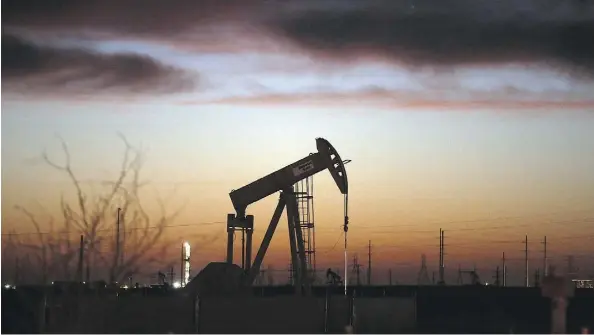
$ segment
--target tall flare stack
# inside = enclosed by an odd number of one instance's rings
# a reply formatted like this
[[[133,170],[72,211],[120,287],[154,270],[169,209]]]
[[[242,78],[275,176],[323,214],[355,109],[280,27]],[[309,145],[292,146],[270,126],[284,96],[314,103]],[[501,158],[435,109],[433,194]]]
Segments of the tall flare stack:
[[[182,245],[182,253],[181,276],[181,286],[184,287],[189,283],[190,279],[190,263],[191,247],[189,243],[185,241]]]

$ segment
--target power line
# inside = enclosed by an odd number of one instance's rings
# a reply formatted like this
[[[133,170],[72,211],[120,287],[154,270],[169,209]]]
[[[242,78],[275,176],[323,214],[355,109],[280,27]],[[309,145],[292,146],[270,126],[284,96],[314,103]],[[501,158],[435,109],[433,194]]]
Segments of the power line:
[[[126,232],[140,230],[154,229],[167,228],[172,228],[187,227],[201,225],[226,224],[225,222],[219,221],[214,221],[212,222],[202,222],[187,224],[157,226],[139,227],[129,228],[121,231]],[[76,231],[63,232],[58,231],[56,232],[47,231],[45,232],[36,232],[6,233],[2,233],[1,236],[11,236],[34,235],[67,235],[74,234],[79,235],[81,231]],[[96,232],[109,231],[113,231],[113,228],[105,228],[101,229],[97,229]]]
[[[535,222],[536,223],[517,224],[503,225],[484,227],[458,228],[448,228],[448,231],[462,232],[463,231],[477,231],[492,230],[512,228],[527,227],[537,225],[565,224],[572,223],[587,223],[594,222],[594,217],[588,217],[586,218],[573,220],[561,221]],[[435,229],[428,229],[426,230],[412,230],[398,231],[380,230],[375,233],[388,234],[402,234],[403,232],[410,233],[434,233]],[[385,228],[389,227],[392,228],[407,227],[405,226],[374,226],[376,227],[368,226],[359,226],[353,225],[358,229],[369,229],[371,230],[379,228]],[[441,223],[445,225],[448,224],[459,223],[462,221],[450,221]],[[491,220],[476,220],[475,222],[486,222]],[[431,223],[436,225],[438,223]]]
[[[487,218],[467,220],[460,220],[438,221],[434,221],[427,224],[436,224],[445,225],[445,224],[468,223],[473,223],[493,221],[505,221],[510,220],[523,219],[535,217],[544,217],[548,216],[569,214],[586,213],[590,213],[594,212],[594,210],[590,209],[582,209],[584,210],[566,211],[550,212],[546,213],[526,215],[516,216],[504,216],[492,218]],[[404,225],[385,225],[379,227],[386,227],[409,226],[416,226],[419,224],[406,224]],[[378,227],[376,226],[356,226],[360,228],[363,227]]]
[[[334,250],[340,241],[344,234],[344,231],[342,231],[334,244],[329,250],[323,252],[323,254],[329,253],[330,252]],[[320,249],[319,247],[318,249]],[[323,251],[323,248],[322,249]]]
[[[480,240],[472,242],[454,243],[449,245],[452,249],[460,248],[467,249],[470,254],[472,249],[481,247],[488,243],[495,244],[511,244],[518,243],[520,239],[512,239],[508,240]],[[21,236],[42,234],[45,235],[61,235],[80,234],[80,232],[25,232],[21,233],[2,233],[2,237],[11,236]],[[168,228],[188,227],[201,225],[222,224],[225,223],[217,220],[212,222],[200,222],[188,224],[166,225],[161,228]],[[594,234],[583,235],[583,234],[575,235],[562,236],[552,239],[553,244],[555,240],[567,240],[590,239],[594,239]],[[393,248],[400,249],[409,249],[414,246],[399,244],[375,244],[375,247],[381,249]],[[327,254],[333,251],[341,240],[343,232],[341,232],[333,246],[322,253]],[[155,229],[160,228],[159,226],[150,226],[148,227],[141,227],[129,228],[125,230],[127,232],[136,230]],[[414,248],[422,247],[431,248],[437,245],[430,242],[426,244],[415,244]],[[577,220],[573,221],[563,221],[551,222],[558,224],[564,224],[578,222],[591,222],[582,220]],[[480,231],[492,227],[476,227],[478,228],[465,229],[467,230]],[[113,228],[98,229],[97,232],[113,232]],[[362,245],[358,247],[354,245],[354,250],[368,248]],[[456,235],[450,235],[450,240],[456,239]],[[106,237],[111,236],[102,234],[101,237]],[[519,227],[517,225],[504,227]],[[511,258],[507,260],[513,261],[515,259]],[[455,228],[450,230],[458,231]],[[591,220],[589,218],[585,220]]]
[[[553,212],[521,216],[498,217],[494,218],[487,218],[468,220],[431,221],[433,222],[422,223],[424,225],[448,225],[453,224],[476,223],[496,221],[502,221],[523,219],[544,217],[556,215],[584,213],[594,213],[594,210],[591,209],[587,210],[582,210],[558,212]],[[477,227],[467,228],[448,228],[448,230],[457,231],[473,231],[479,229],[483,230],[492,229],[498,229],[519,227],[523,227],[538,224],[543,224],[543,221],[536,223],[528,223],[496,226],[476,228]],[[380,225],[358,225],[356,223],[352,226],[359,229],[395,228],[403,228],[418,227],[420,223],[416,223]],[[332,227],[321,227],[316,229],[327,230],[337,230],[342,229],[342,225]],[[435,229],[429,230],[407,230],[407,232],[421,232],[434,233]],[[586,217],[586,220],[594,220],[594,217]],[[544,224],[549,224],[552,222],[546,222]]]
[[[456,243],[448,245],[450,247],[472,247],[478,244],[484,245],[485,243],[500,244],[516,244],[522,241],[519,239],[512,239],[508,240],[498,240],[494,241],[484,240],[480,240],[476,242],[468,243]],[[594,238],[594,234],[582,235],[584,234],[575,234],[577,235],[572,235],[557,237],[550,240],[556,240],[579,239],[589,239]],[[379,248],[408,248],[409,246],[401,244],[374,244],[374,247]],[[434,247],[437,245],[432,243],[431,244],[415,244],[416,247]],[[358,246],[353,246],[353,249],[360,249],[367,248],[367,246],[360,245]],[[456,235],[448,237],[451,239],[455,239]]]

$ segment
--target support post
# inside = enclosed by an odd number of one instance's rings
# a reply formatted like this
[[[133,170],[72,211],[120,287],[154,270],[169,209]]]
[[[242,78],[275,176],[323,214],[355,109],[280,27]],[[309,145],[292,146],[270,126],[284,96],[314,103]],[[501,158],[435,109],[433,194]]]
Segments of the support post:
[[[281,192],[278,202],[277,206],[275,210],[269,226],[266,231],[262,242],[254,260],[253,265],[250,269],[246,281],[247,286],[252,285],[252,284],[259,273],[261,265],[272,238],[277,227],[286,204],[285,199],[283,194]]]
[[[309,294],[309,283],[307,279],[307,269],[304,250],[305,250],[301,229],[299,226],[299,218],[296,198],[292,187],[282,191],[286,198],[287,216],[288,221],[291,247],[292,256],[292,260],[294,260],[293,267],[297,269],[296,273],[297,281],[296,279],[297,292],[302,292],[303,286],[305,286],[306,293]]]
[[[246,264],[245,259],[246,261],[245,248],[245,234],[246,236],[245,228],[242,227],[241,230],[241,267],[245,272],[246,268]]]
[[[227,217],[227,253],[226,262],[229,264],[233,264],[233,260],[234,246],[233,247],[234,231],[235,231],[234,226],[235,215],[233,214],[228,214]]]
[[[252,243],[253,227],[246,229],[246,262],[245,260],[246,266],[246,271],[249,271],[251,267],[252,253]]]
[[[298,261],[299,261],[299,268],[301,285],[304,285],[305,287],[306,294],[309,294],[309,290],[310,284],[308,268],[306,260],[306,253],[304,240],[300,224],[298,208],[296,198],[294,193],[291,194],[292,201],[287,204],[287,208],[292,207],[293,227],[295,231]]]

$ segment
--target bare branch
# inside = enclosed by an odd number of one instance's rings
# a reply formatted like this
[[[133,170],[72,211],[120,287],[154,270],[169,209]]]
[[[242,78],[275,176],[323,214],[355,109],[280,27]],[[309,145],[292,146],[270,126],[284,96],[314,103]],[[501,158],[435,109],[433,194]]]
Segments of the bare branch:
[[[73,172],[70,152],[65,140],[58,136],[65,158],[61,164],[49,158],[47,151],[43,152],[42,157],[47,165],[67,176],[74,189],[76,196],[76,206],[69,203],[62,193],[59,205],[62,218],[61,223],[52,219],[48,222],[51,234],[42,234],[40,224],[30,211],[20,207],[16,208],[26,215],[37,231],[37,241],[22,246],[26,249],[32,251],[42,265],[45,279],[50,272],[56,275],[58,271],[67,278],[71,277],[72,264],[78,253],[78,244],[70,240],[71,233],[81,233],[85,240],[85,260],[88,266],[110,270],[119,278],[123,276],[127,277],[137,274],[144,266],[158,262],[154,253],[158,243],[162,240],[165,227],[176,219],[186,204],[171,214],[167,215],[166,204],[170,201],[162,201],[159,197],[160,216],[152,221],[141,202],[141,190],[149,183],[141,181],[140,174],[144,161],[142,151],[132,145],[123,134],[117,133],[124,146],[124,154],[117,174],[113,180],[101,182],[100,190],[91,189],[91,192],[85,192],[80,179]],[[115,249],[115,235],[106,235],[101,233],[115,228],[117,207],[121,208],[121,249],[126,251],[122,254],[114,254],[110,251]],[[162,247],[163,252],[172,244],[166,243]],[[113,247],[106,254],[105,245]],[[61,224],[55,231],[55,224]]]
[[[66,172],[66,173],[76,189],[78,201],[79,208],[81,212],[81,216],[83,220],[84,225],[88,227],[87,217],[86,198],[81,188],[80,183],[78,179],[73,172],[71,165],[71,158],[69,150],[67,145],[63,138],[58,135],[56,135],[60,141],[63,151],[65,155],[65,161],[64,165],[59,165],[50,160],[48,156],[46,151],[44,149],[43,157],[45,162],[52,167],[60,171]]]

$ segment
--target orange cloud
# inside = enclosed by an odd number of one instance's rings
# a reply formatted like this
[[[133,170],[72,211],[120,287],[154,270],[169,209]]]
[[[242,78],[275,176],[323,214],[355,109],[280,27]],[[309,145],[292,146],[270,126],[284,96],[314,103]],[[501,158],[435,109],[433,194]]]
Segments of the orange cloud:
[[[189,100],[178,102],[182,105],[215,104],[250,106],[274,106],[281,105],[285,106],[316,107],[344,107],[348,106],[369,107],[387,109],[438,109],[459,110],[488,108],[489,109],[506,109],[529,110],[542,109],[585,110],[594,109],[594,99],[568,98],[561,94],[529,94],[521,98],[517,95],[508,96],[504,93],[471,93],[471,97],[448,98],[431,95],[431,91],[421,93],[417,92],[391,91],[379,89],[370,89],[350,92],[289,93],[291,94],[276,93],[248,96],[239,96],[210,100]]]

